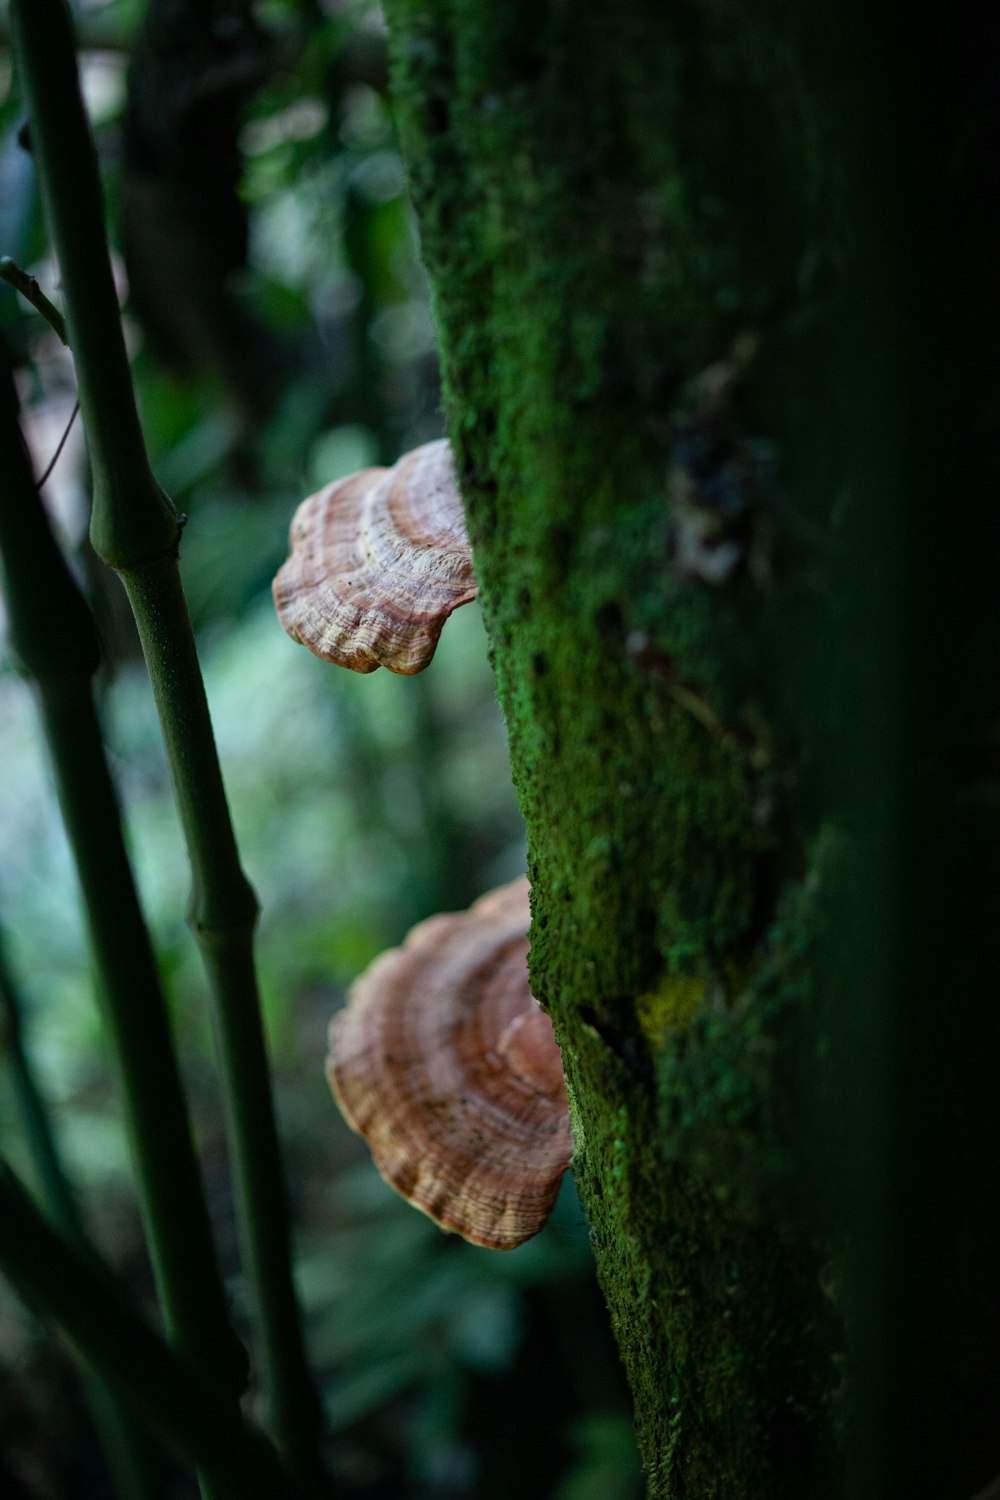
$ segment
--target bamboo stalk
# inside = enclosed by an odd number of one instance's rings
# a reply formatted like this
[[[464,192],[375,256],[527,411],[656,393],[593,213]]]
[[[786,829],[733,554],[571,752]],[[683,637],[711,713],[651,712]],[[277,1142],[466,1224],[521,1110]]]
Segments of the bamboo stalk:
[[[72,1243],[82,1248],[90,1246],[78,1205],[64,1169],[46,1103],[38,1084],[23,1036],[23,1005],[6,963],[0,935],[0,1053],[6,1054],[14,1099],[44,1209],[53,1225]],[[117,1494],[124,1500],[157,1500],[163,1493],[163,1476],[147,1434],[101,1379],[85,1366],[81,1377],[85,1396]]]
[[[192,885],[187,916],[201,951],[214,999],[216,1031],[225,1083],[224,1095],[243,1248],[255,1296],[271,1433],[295,1470],[318,1479],[316,1452],[321,1422],[320,1406],[306,1359],[291,1272],[287,1205],[253,954],[257,902],[239,862],[193,637],[174,557],[156,559],[123,575],[153,684],[191,864]]]
[[[0,1159],[0,1268],[27,1304],[44,1320],[55,1322],[76,1351],[118,1397],[141,1415],[200,1471],[221,1500],[302,1500],[302,1495],[281,1466],[264,1436],[241,1416],[239,1409],[200,1369],[172,1350],[140,1317],[98,1260],[69,1243],[43,1216],[7,1164]]]
[[[12,0],[11,22],[47,219],[61,269],[65,306],[94,478],[91,539],[99,555],[122,576],[136,619],[159,710],[192,869],[189,918],[211,981],[225,1086],[241,1237],[256,1306],[270,1426],[282,1450],[301,1472],[317,1474],[321,1408],[306,1356],[292,1279],[287,1207],[252,950],[257,901],[240,865],[176,558],[179,528],[173,509],[151,475],[135,406],[104,236],[102,201],[96,161],[79,93],[70,21],[64,0]]]
[[[154,1272],[167,1326],[178,1348],[221,1383],[234,1402],[246,1381],[246,1356],[233,1331],[217,1261],[158,969],[125,848],[118,806],[97,717],[90,678],[100,657],[90,613],[53,539],[33,481],[16,419],[16,398],[4,351],[0,348],[0,541],[12,643],[26,671],[35,681],[66,827],[79,875],[100,983],[99,994],[123,1087],[126,1119]]]

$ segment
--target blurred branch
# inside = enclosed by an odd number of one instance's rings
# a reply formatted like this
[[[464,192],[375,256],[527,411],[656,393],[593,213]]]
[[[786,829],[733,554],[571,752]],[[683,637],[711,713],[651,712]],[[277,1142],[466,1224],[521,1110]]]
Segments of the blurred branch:
[[[263,1436],[243,1419],[237,1406],[188,1361],[172,1351],[137,1314],[100,1262],[70,1243],[44,1218],[7,1164],[0,1159],[0,1268],[27,1304],[43,1319],[56,1323],[79,1354],[121,1400],[140,1413],[205,1476],[219,1500],[303,1500]]]
[[[149,0],[131,54],[122,141],[121,236],[130,289],[130,304],[160,353],[173,368],[217,371],[244,414],[260,416],[267,408],[281,361],[250,306],[235,290],[247,264],[248,207],[239,189],[244,168],[238,140],[248,100],[267,78],[272,66],[272,40],[256,22],[249,0]]]
[[[62,272],[65,302],[94,474],[94,509],[90,536],[98,554],[122,576],[135,616],[161,719],[192,870],[189,921],[205,960],[214,996],[243,1248],[255,1295],[272,1431],[290,1461],[302,1472],[317,1473],[321,1409],[305,1353],[291,1271],[287,1205],[252,949],[257,901],[240,865],[194,641],[176,563],[179,529],[173,508],[152,477],[140,430],[106,247],[100,183],[78,83],[69,15],[62,0],[14,0],[11,11],[23,91],[29,110],[44,207]]]
[[[29,1153],[49,1216],[63,1234],[79,1243],[87,1239],[60,1160],[47,1110],[23,1042],[22,1005],[5,957],[3,937],[0,933],[0,1056],[6,1059],[13,1086],[13,1092]]]
[[[45,1101],[39,1088],[23,1038],[22,1004],[8,967],[0,933],[0,1056],[6,1055],[15,1100],[29,1154],[37,1176],[42,1202],[50,1220],[68,1241],[89,1252],[89,1242],[73,1192],[64,1171]],[[147,1435],[99,1377],[85,1368],[83,1380],[87,1402],[118,1494],[125,1500],[156,1500],[163,1494],[163,1483]]]

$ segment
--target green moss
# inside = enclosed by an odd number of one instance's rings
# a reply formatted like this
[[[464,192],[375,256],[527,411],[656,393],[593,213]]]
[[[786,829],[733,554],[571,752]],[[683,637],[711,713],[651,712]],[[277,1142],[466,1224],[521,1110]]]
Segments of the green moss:
[[[677,520],[668,483],[679,434],[693,419],[691,393],[706,365],[761,342],[755,320],[795,301],[805,236],[775,179],[752,184],[783,204],[767,254],[747,238],[750,144],[776,132],[779,173],[794,145],[797,83],[757,29],[752,49],[715,5],[535,8],[508,0],[395,0],[389,6],[399,122],[435,295],[448,421],[462,479],[514,776],[526,822],[534,897],[532,988],[552,1013],[565,1057],[577,1147],[575,1167],[606,1297],[633,1389],[651,1496],[768,1498],[813,1493],[831,1375],[817,1261],[790,1189],[788,1113],[772,1103],[788,1095],[788,1015],[802,997],[758,957],[774,921],[778,887],[805,865],[805,831],[780,803],[768,706],[754,689],[754,649],[770,600],[747,561],[766,525],[754,493],[737,530],[741,564],[717,583],[677,565]],[[731,443],[744,418],[736,398],[720,418]],[[764,78],[785,80],[773,100],[760,92]]]

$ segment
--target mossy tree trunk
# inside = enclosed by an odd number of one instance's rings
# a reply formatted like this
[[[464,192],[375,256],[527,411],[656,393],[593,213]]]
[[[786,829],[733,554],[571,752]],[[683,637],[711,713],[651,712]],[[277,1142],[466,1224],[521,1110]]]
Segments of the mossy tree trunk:
[[[936,632],[960,597],[981,670],[986,579],[963,556],[982,542],[981,458],[933,438],[966,404],[974,379],[939,375],[970,310],[996,332],[996,299],[913,316],[960,262],[935,258],[995,137],[995,118],[968,97],[941,37],[900,40],[843,7],[652,0],[596,6],[502,0],[388,0],[397,114],[434,293],[450,429],[466,500],[514,775],[526,821],[533,892],[531,979],[561,1038],[574,1116],[576,1169],[600,1275],[631,1384],[651,1496],[756,1500],[829,1494],[966,1496],[996,1468],[996,1299],[989,1265],[991,1160],[982,1146],[997,1109],[986,1080],[997,1055],[995,1022],[956,1000],[957,1041],[935,1075],[937,1005],[945,982],[966,996],[996,979],[996,953],[975,927],[997,885],[995,855],[963,887],[922,878],[937,860],[957,872],[968,849],[941,747],[983,746],[996,697],[965,698]],[[979,1143],[961,1211],[941,1186],[957,1151]],[[982,832],[997,769],[991,765],[958,788]],[[848,1350],[848,1477],[835,1453],[845,1342]],[[932,76],[941,113],[924,132],[910,103]],[[940,1268],[961,1254],[966,1300],[937,1294]],[[946,474],[959,499],[942,538],[937,496]],[[952,144],[968,121],[964,181],[955,182]],[[921,1307],[932,1326],[918,1377]],[[971,1100],[960,1124],[941,1100]]]

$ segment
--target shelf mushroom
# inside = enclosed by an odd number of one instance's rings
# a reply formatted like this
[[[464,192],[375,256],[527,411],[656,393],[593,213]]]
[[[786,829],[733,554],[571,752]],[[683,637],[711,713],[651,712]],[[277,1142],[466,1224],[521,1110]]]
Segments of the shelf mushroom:
[[[291,523],[289,556],[274,579],[273,593],[279,618],[286,632],[320,657],[365,674],[381,665],[402,675],[419,672],[429,663],[446,619],[457,608],[475,598],[477,589],[450,444],[440,439],[402,456],[392,468],[369,468],[329,484],[300,504]]]
[[[550,1213],[573,1150],[561,1060],[550,1021],[529,992],[527,968],[528,880],[522,879],[486,894],[466,912],[433,916],[412,929],[402,946],[379,956],[351,988],[347,1006],[330,1023],[327,1075],[340,1108],[350,1126],[367,1140],[377,1168],[388,1183],[441,1226],[480,1246],[509,1250],[539,1232]]]

